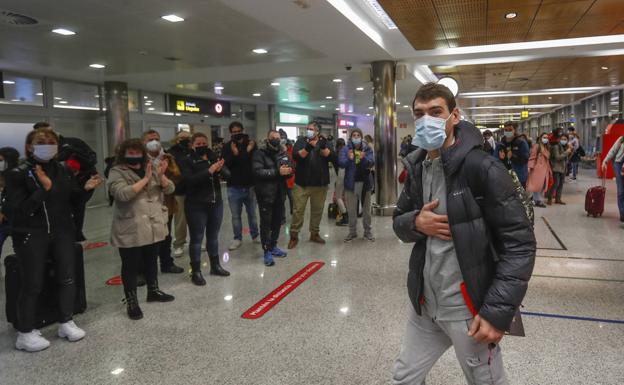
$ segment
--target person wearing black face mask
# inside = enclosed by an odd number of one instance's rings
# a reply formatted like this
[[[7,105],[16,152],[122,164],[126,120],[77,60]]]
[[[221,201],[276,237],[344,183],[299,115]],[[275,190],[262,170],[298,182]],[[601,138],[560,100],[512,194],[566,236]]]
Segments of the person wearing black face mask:
[[[11,233],[14,246],[20,266],[21,284],[17,305],[17,319],[18,337],[15,345],[17,349],[34,352],[46,349],[50,344],[35,328],[36,323],[37,301],[43,285],[46,272],[46,260],[50,255],[55,263],[56,278],[58,283],[59,336],[73,342],[82,339],[85,335],[85,331],[77,327],[72,319],[76,294],[74,279],[75,270],[75,227],[71,212],[71,202],[87,191],[93,190],[99,183],[98,179],[90,178],[81,189],[68,168],[56,160],[59,138],[57,134],[49,128],[39,128],[27,134],[25,150],[28,158],[23,164],[6,174],[6,203],[3,207],[3,211],[10,220]]]
[[[189,252],[192,271],[191,278],[193,284],[203,287],[206,283],[201,271],[201,246],[204,236],[206,236],[206,245],[211,267],[210,274],[220,276],[227,276],[231,274],[220,266],[218,237],[223,217],[223,203],[221,195],[221,178],[229,178],[229,172],[223,159],[218,159],[216,155],[208,146],[208,137],[202,133],[195,133],[190,140],[194,152],[180,165],[186,190],[185,206],[190,235],[190,241]]]
[[[187,237],[187,223],[184,206],[185,206],[185,199],[184,182],[176,183],[175,199],[178,210],[173,215],[173,240],[172,244],[174,257],[180,257],[183,255]],[[173,156],[178,166],[192,153],[190,142],[191,133],[187,131],[181,131],[176,134],[175,144],[167,152]]]
[[[263,147],[254,153],[252,167],[255,180],[255,186],[260,212],[260,233],[264,257],[265,266],[274,266],[273,257],[286,257],[287,253],[276,246],[279,237],[287,188],[287,179],[291,176],[293,169],[289,157],[281,143],[279,131],[271,130]]]
[[[141,319],[143,315],[137,296],[137,275],[143,270],[148,289],[147,302],[173,302],[174,297],[161,291],[158,286],[157,273],[157,263],[158,247],[167,235],[168,209],[162,203],[161,196],[174,193],[175,188],[174,183],[164,175],[168,166],[167,160],[162,160],[156,169],[147,159],[143,143],[138,139],[129,139],[122,143],[118,150],[116,164],[111,170],[107,184],[110,194],[114,196],[113,217],[111,233],[111,245],[118,248],[122,263],[121,270],[128,315],[133,320]]]

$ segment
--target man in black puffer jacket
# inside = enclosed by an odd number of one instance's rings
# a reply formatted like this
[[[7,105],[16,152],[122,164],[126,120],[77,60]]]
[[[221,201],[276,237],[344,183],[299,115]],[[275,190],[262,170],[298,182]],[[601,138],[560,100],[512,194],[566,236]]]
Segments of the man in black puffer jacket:
[[[404,243],[414,243],[409,264],[408,293],[411,303],[408,326],[402,348],[394,368],[394,384],[421,384],[434,363],[452,345],[469,384],[508,384],[498,343],[509,328],[525,294],[534,264],[536,243],[532,227],[507,171],[502,164],[481,150],[482,140],[480,132],[470,123],[461,120],[452,93],[444,86],[431,83],[420,87],[413,102],[416,130],[415,143],[420,148],[403,159],[409,174],[393,215],[393,229]]]
[[[253,153],[252,158],[252,170],[255,182],[255,190],[260,212],[260,234],[262,246],[264,253],[264,262],[266,266],[274,266],[273,257],[286,257],[287,253],[276,246],[279,237],[284,208],[284,203],[287,190],[287,180],[292,174],[292,167],[287,153],[281,143],[280,133],[271,129],[263,147]]]

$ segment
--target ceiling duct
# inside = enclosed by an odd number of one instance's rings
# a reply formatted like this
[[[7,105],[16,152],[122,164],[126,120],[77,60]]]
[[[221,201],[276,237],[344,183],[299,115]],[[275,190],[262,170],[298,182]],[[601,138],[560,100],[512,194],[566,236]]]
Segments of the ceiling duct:
[[[38,24],[38,21],[35,19],[27,16],[12,12],[8,11],[0,11],[0,23],[5,24],[21,26],[24,25],[33,25]]]

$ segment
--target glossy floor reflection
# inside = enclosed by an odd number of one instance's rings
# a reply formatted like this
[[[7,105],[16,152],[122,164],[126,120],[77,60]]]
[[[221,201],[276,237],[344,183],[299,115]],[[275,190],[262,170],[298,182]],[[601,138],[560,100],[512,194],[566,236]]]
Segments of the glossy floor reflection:
[[[346,245],[342,240],[348,229],[323,222],[322,234],[328,242],[324,247],[309,243],[304,232],[299,247],[270,269],[263,266],[260,247],[246,238],[241,249],[231,252],[226,266],[233,274],[227,279],[208,276],[205,288],[192,286],[187,274],[159,276],[162,289],[177,296],[175,302],[166,304],[141,304],[146,317],[139,322],[128,320],[122,302],[122,287],[104,285],[107,279],[119,274],[120,262],[116,251],[109,246],[85,252],[89,310],[75,319],[89,333],[84,341],[73,344],[57,339],[55,326],[42,331],[53,343],[47,351],[31,355],[13,350],[15,331],[2,319],[0,323],[0,385],[44,384],[237,384],[269,385],[290,384],[389,384],[391,364],[399,349],[408,304],[405,283],[410,245],[403,244],[393,235],[390,218],[374,217],[375,244],[360,238]],[[540,248],[524,311],[624,320],[624,230],[617,221],[613,183],[608,184],[607,211],[603,218],[586,218],[582,205],[586,188],[597,181],[584,175],[577,183],[567,183],[564,198],[569,205],[536,210],[536,231]],[[503,342],[504,360],[512,385],[567,384],[621,384],[624,380],[624,325],[527,316],[524,320],[527,338],[506,337]],[[318,259],[327,264],[259,320],[240,319],[241,314],[307,264]],[[435,385],[457,385],[466,383],[452,351],[447,352],[433,369],[427,383]],[[89,241],[107,240],[110,219],[109,208],[90,209],[87,219]],[[227,207],[219,245],[224,253],[232,235]],[[176,260],[179,265],[188,266],[188,256]],[[552,234],[541,217],[545,216],[556,234]],[[2,281],[0,304],[4,309],[4,285]],[[285,247],[287,236],[283,235],[279,243]]]

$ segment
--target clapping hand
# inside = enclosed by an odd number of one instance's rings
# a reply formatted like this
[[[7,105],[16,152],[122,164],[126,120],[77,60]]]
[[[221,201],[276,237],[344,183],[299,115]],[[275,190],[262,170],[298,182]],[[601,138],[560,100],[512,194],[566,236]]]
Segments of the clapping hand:
[[[98,174],[91,176],[89,180],[85,183],[84,188],[85,191],[90,191],[95,189],[100,186],[103,182],[104,181],[102,177]]]
[[[35,168],[35,173],[38,179],[42,186],[46,191],[50,191],[52,187],[52,182],[50,178],[47,175],[41,166],[42,165],[36,165]]]

